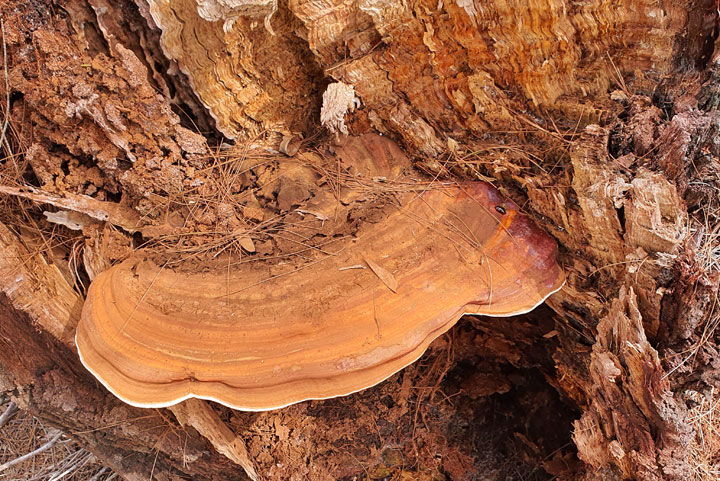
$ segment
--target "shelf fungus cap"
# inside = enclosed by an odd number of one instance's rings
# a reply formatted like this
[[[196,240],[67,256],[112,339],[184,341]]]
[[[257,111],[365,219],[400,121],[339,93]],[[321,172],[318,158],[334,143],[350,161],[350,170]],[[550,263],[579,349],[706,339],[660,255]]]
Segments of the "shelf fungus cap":
[[[440,186],[405,194],[380,222],[364,224],[354,239],[335,252],[301,264],[276,265],[270,276],[268,266],[256,262],[234,272],[184,273],[162,268],[145,258],[132,258],[100,274],[90,286],[75,340],[83,363],[110,391],[129,404],[142,407],[164,407],[192,397],[212,400],[240,410],[267,410],[310,399],[324,399],[348,394],[373,386],[419,358],[433,340],[452,327],[464,313],[503,317],[528,312],[564,285],[564,274],[555,261],[557,243],[487,183],[473,182]]]

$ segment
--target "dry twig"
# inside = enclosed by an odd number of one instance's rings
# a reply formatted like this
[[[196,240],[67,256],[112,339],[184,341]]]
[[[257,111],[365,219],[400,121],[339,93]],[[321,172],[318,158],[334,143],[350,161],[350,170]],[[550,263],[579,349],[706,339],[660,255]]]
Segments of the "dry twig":
[[[33,457],[51,448],[59,440],[63,432],[57,431],[47,442],[38,448],[26,454],[0,465],[0,472],[7,470],[13,466]]]
[[[18,409],[16,403],[11,401],[7,406],[6,409],[0,417],[0,429],[17,413]]]

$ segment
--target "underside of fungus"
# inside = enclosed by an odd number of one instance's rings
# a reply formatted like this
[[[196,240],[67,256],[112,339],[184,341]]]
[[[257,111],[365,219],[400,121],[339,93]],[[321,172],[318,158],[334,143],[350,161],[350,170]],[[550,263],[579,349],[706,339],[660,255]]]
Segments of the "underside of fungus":
[[[411,180],[406,165],[388,162],[383,154],[396,147],[379,135],[350,140],[337,154],[338,165],[351,166],[356,191],[326,196],[313,210],[322,220],[342,198],[362,196],[375,181],[388,192],[373,221],[362,223],[353,234],[303,256],[273,262],[260,260],[204,272],[180,267],[172,269],[160,261],[136,255],[100,274],[91,284],[75,340],[83,363],[109,390],[128,403],[143,407],[164,407],[192,397],[210,399],[241,410],[267,410],[309,399],[324,399],[352,393],[378,383],[419,358],[433,340],[452,327],[463,314],[507,316],[528,312],[563,285],[565,277],[555,260],[556,243],[490,185],[479,182],[449,183]]]

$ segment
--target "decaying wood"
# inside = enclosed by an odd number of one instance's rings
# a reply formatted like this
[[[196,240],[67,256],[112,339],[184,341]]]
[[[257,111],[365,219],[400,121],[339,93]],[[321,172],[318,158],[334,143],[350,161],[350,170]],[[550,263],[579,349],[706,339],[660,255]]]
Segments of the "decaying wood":
[[[30,187],[20,187],[0,186],[0,193],[29,199],[40,204],[47,204],[79,214],[83,220],[104,222],[121,227],[131,233],[139,231],[140,218],[137,213],[130,209],[123,209],[120,205],[109,202],[98,201],[89,196],[73,195],[56,196],[48,194]],[[77,223],[80,230],[86,221]]]
[[[3,279],[2,291],[20,311],[25,313],[42,329],[60,341],[68,345],[73,343],[75,329],[80,318],[82,300],[55,264],[48,263],[48,259],[39,252],[33,252],[21,245],[16,236],[5,226],[0,223],[0,275]]]
[[[387,383],[343,401],[309,402],[274,413],[247,415],[212,408],[233,428],[207,431],[216,422],[196,423],[199,434],[215,440],[214,449],[194,430],[178,428],[167,411],[143,411],[120,403],[89,376],[70,347],[82,302],[66,260],[37,240],[4,208],[0,236],[0,381],[18,405],[70,433],[127,479],[203,478],[244,476],[242,468],[216,451],[232,452],[239,433],[260,476],[286,480],[297,472],[314,479],[434,475],[457,481],[481,476],[503,478],[502,462],[480,463],[482,432],[493,425],[478,405],[493,413],[514,400],[519,407],[503,421],[528,420],[506,435],[524,446],[523,455],[559,479],[689,479],[688,456],[696,440],[687,420],[689,400],[720,387],[717,318],[720,148],[717,143],[720,99],[716,2],[596,1],[389,2],[384,0],[259,2],[66,0],[52,4],[14,0],[1,5],[9,91],[2,79],[3,120],[8,120],[0,180],[4,193],[27,194],[24,206],[48,232],[54,228],[27,199],[66,205],[57,199],[84,199],[78,210],[113,204],[144,224],[137,240],[130,236],[131,225],[110,214],[122,230],[80,225],[85,273],[91,279],[141,243],[150,243],[186,256],[253,255],[271,257],[298,247],[296,238],[271,237],[281,227],[298,234],[306,217],[329,230],[337,217],[372,225],[374,213],[343,185],[353,172],[311,168],[334,139],[319,136],[322,96],[328,84],[343,82],[359,101],[336,122],[355,135],[373,131],[396,138],[417,167],[438,182],[452,176],[490,180],[558,241],[567,286],[550,298],[543,318],[482,321],[458,331],[453,343],[440,339],[426,366],[416,366]],[[547,413],[539,391],[522,391],[539,377],[560,408]],[[338,268],[373,276],[361,259]],[[343,209],[323,209],[329,196],[346,202]],[[320,237],[308,237],[301,249],[322,249]],[[537,419],[561,419],[534,429],[528,411]],[[296,151],[280,139],[304,139]],[[564,437],[553,446],[547,439],[562,428]],[[284,163],[267,155],[275,149],[283,152]],[[437,356],[446,345],[457,358]],[[402,461],[392,461],[391,448],[400,450]],[[262,23],[272,11],[271,32]],[[448,373],[441,382],[429,374]]]
[[[574,441],[578,447],[578,457],[594,468],[596,475],[629,479],[690,479],[690,468],[687,463],[688,452],[693,433],[685,421],[687,414],[685,404],[671,393],[669,382],[661,365],[657,351],[651,346],[646,337],[633,288],[628,292],[623,288],[597,327],[598,332],[591,356],[590,375],[595,387],[591,394],[589,407],[575,424]],[[652,437],[653,432],[662,433],[661,437]]]
[[[202,436],[208,439],[215,449],[229,459],[243,468],[248,476],[254,481],[258,481],[258,476],[252,462],[249,458],[246,446],[243,440],[234,434],[205,401],[197,399],[189,399],[184,402],[175,405],[169,408],[179,421],[181,425],[194,427]]]
[[[442,131],[464,138],[494,129],[519,128],[507,90],[517,90],[534,104],[568,112],[584,109],[572,96],[605,92],[617,73],[650,68],[661,75],[672,68],[675,35],[686,26],[686,11],[677,4],[661,7],[650,1],[638,0],[613,3],[594,2],[580,6],[551,1],[530,5],[523,2],[491,2],[480,7],[468,2],[401,4],[386,1],[316,2],[294,0],[282,5],[280,15],[292,15],[302,22],[302,31],[291,21],[275,21],[276,36],[257,28],[254,18],[232,16],[234,28],[227,30],[223,22],[206,23],[196,0],[167,1],[143,0],[163,33],[161,41],[166,53],[188,74],[200,98],[216,119],[218,128],[228,136],[251,135],[280,118],[274,112],[291,102],[294,109],[308,108],[296,102],[304,97],[277,93],[280,82],[292,82],[290,90],[313,87],[315,71],[307,62],[310,53],[330,77],[353,88],[367,109],[362,113],[376,129],[401,135],[407,144],[431,156],[446,150]],[[295,48],[292,56],[274,55],[300,31],[307,42],[302,52]],[[204,43],[187,32],[193,28],[203,28]],[[263,60],[271,56],[277,65],[269,70]],[[215,56],[199,55],[207,49]],[[615,52],[615,61],[606,52]]]

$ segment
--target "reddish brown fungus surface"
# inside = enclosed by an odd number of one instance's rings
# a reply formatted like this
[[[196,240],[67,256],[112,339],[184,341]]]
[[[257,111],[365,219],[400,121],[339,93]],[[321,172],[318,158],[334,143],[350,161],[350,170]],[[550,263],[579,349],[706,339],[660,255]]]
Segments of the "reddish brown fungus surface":
[[[83,362],[112,392],[130,404],[146,407],[167,406],[191,397],[214,400],[234,408],[249,410],[272,409],[308,399],[322,399],[348,394],[376,384],[416,360],[436,337],[449,330],[464,313],[504,316],[528,312],[563,285],[565,277],[555,260],[557,244],[488,183],[409,182],[409,172],[384,161],[395,144],[376,135],[352,140],[337,152],[336,160],[349,168],[352,180],[329,196],[316,195],[317,202],[309,204],[316,220],[330,222],[332,210],[359,198],[367,199],[368,190],[385,189],[371,218],[357,225],[352,235],[337,236],[329,243],[277,261],[237,263],[200,272],[167,265],[139,254],[103,272],[91,284],[75,340]]]

